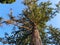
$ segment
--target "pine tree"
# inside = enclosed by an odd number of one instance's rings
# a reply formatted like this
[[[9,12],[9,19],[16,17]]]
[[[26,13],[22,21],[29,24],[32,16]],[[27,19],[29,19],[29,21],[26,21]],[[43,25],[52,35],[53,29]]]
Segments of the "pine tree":
[[[56,8],[53,8],[51,6],[52,3],[50,3],[50,1],[47,1],[47,2],[42,2],[38,4],[38,0],[24,0],[23,4],[27,7],[22,11],[22,14],[19,14],[18,19],[15,18],[12,14],[12,10],[9,15],[10,20],[7,20],[2,22],[0,21],[1,23],[12,24],[14,25],[14,28],[13,28],[14,31],[12,32],[13,35],[9,36],[7,33],[5,33],[5,38],[8,40],[4,41],[4,39],[1,39],[1,41],[5,42],[5,43],[9,43],[9,44],[15,44],[15,45],[28,45],[29,44],[29,45],[48,45],[48,44],[55,44],[53,41],[54,41],[53,39],[55,39],[55,41],[59,41],[60,42],[59,40],[60,38],[59,37],[60,32],[59,31],[57,31],[57,29],[54,28],[53,27],[49,26],[46,25],[46,24],[49,20],[51,20],[53,17],[56,16],[56,14],[58,12]],[[47,34],[51,34],[51,38],[49,36],[47,36]],[[18,30],[15,31],[15,28],[17,26]],[[56,36],[57,36],[58,39],[56,39]],[[48,30],[48,32],[45,31]],[[50,40],[52,40],[52,42]],[[59,43],[57,45],[59,45]],[[59,4],[58,7],[59,7]],[[57,5],[56,5],[57,6]],[[57,32],[56,32],[57,31]],[[58,33],[58,34],[57,33]],[[56,35],[56,36],[55,36]],[[58,36],[57,35],[58,35]]]

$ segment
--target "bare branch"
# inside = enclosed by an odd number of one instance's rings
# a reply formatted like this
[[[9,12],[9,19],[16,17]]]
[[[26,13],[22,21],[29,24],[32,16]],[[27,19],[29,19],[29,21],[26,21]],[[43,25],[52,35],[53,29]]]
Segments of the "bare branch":
[[[20,28],[24,28],[28,30],[32,30],[28,27],[24,26],[20,26]]]

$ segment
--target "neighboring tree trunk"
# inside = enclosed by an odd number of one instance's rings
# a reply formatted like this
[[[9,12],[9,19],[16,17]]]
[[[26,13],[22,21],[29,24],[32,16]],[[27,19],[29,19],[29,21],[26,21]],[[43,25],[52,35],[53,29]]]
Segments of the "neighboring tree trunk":
[[[36,25],[34,24],[32,31],[32,35],[30,45],[42,45],[42,43],[40,35]]]

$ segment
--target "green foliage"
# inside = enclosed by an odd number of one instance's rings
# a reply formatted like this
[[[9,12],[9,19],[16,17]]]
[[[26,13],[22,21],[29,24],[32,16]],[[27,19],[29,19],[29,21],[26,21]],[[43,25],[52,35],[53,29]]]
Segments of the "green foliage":
[[[0,3],[7,4],[9,4],[15,2],[15,0],[0,0]]]
[[[49,1],[47,2],[42,2],[38,5],[36,1],[29,1],[25,0],[24,3],[24,4],[28,6],[27,7],[23,12],[23,14],[29,18],[29,19],[35,23],[37,24],[35,25],[38,25],[42,23],[44,24],[50,20],[51,18],[55,16],[55,13],[54,12],[58,12],[56,11],[53,12],[53,10],[55,9],[51,7],[51,3]],[[27,2],[29,3],[26,3]]]
[[[53,17],[56,16],[56,14],[58,11],[56,10],[57,7],[56,8],[51,7],[52,4],[50,1],[47,1],[47,2],[42,2],[38,4],[37,2],[38,0],[24,0],[23,4],[27,7],[22,11],[22,14],[21,14],[18,16],[18,19],[13,16],[11,11],[9,16],[10,20],[7,20],[7,21],[3,21],[3,23],[11,24],[14,25],[14,28],[13,29],[14,31],[12,31],[12,35],[11,36],[7,35],[7,33],[5,35],[4,39],[1,40],[1,42],[3,41],[4,42],[8,43],[8,44],[15,44],[15,45],[27,45],[30,44],[30,41],[31,41],[31,34],[32,34],[32,31],[33,29],[32,28],[34,27],[32,26],[34,22],[34,24],[36,24],[37,27],[40,33],[40,35],[42,40],[43,45],[48,45],[48,44],[52,44],[53,45],[53,44],[59,45],[60,42],[58,42],[60,38],[59,35],[60,35],[60,32],[59,32],[60,30],[57,29],[50,26],[48,26],[46,24],[49,20],[52,19]],[[49,37],[48,34],[52,35]],[[56,43],[53,42],[53,41],[56,41]],[[16,29],[16,27],[18,28]],[[4,40],[6,40],[5,42]],[[51,39],[52,41],[50,41]],[[14,22],[12,23],[12,22]],[[49,28],[47,29],[47,28]],[[48,30],[46,31],[46,30]],[[47,32],[47,31],[49,31]],[[18,30],[17,30],[18,29]],[[58,35],[58,36],[57,36]],[[58,43],[57,42],[58,42]],[[57,44],[56,43],[57,43]]]
[[[50,33],[53,35],[51,35],[53,38],[53,42],[54,40],[56,44],[60,44],[60,30],[58,28],[54,28],[51,26],[48,28],[50,29]]]

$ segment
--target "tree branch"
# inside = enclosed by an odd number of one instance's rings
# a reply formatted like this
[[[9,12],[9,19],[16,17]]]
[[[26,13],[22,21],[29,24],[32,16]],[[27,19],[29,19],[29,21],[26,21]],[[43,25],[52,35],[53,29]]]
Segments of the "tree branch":
[[[28,27],[24,26],[20,26],[20,28],[24,28],[28,30],[32,30]]]

